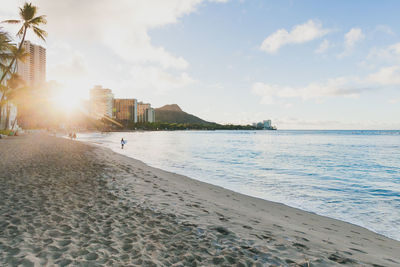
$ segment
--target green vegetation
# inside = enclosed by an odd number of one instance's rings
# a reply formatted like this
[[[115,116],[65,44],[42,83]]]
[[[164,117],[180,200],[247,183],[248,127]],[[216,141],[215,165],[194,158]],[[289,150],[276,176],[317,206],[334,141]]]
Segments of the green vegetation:
[[[213,123],[208,123],[204,124],[198,123],[168,123],[164,122],[146,123],[135,123],[127,121],[123,122],[120,122],[124,125],[124,129],[129,130],[149,130],[153,131],[162,130],[261,130],[261,128],[257,128],[253,126],[249,125],[224,125]],[[116,127],[115,130],[119,130]]]
[[[0,134],[3,135],[8,135],[6,136],[13,135],[13,132],[10,130],[0,130]]]
[[[119,121],[123,126],[123,130],[148,130],[152,131],[171,130],[169,131],[178,130],[262,130],[262,126],[258,128],[250,125],[232,125],[234,124],[223,125],[211,122],[208,122],[188,113],[184,112],[177,104],[172,104],[170,105],[166,105],[160,108],[155,109],[156,122],[152,123],[135,123],[131,121]],[[102,128],[98,130],[109,131],[116,131],[121,130],[121,128],[106,121],[103,121]]]

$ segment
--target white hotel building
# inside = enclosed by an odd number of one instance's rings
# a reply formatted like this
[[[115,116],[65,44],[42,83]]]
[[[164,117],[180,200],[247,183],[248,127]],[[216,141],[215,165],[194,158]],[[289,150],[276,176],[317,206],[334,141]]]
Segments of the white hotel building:
[[[41,46],[33,44],[29,41],[24,41],[22,46],[25,51],[30,54],[27,57],[24,62],[18,60],[17,65],[17,74],[26,82],[28,86],[36,86],[40,85],[46,81],[46,49]]]
[[[102,86],[98,85],[97,85],[92,89],[90,91],[90,99],[89,104],[90,114],[95,117],[100,119],[104,116],[111,118],[113,117],[113,108],[114,96],[112,93],[111,89],[102,88]]]

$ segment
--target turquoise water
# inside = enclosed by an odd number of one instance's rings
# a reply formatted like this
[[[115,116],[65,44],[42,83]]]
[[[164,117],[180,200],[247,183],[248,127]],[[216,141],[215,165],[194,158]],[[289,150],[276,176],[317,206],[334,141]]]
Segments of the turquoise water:
[[[359,225],[400,241],[400,131],[176,131],[174,132],[148,132],[97,134],[79,134],[78,139],[82,141],[93,142],[112,149],[117,152],[139,159],[152,166],[188,176],[198,180],[221,186],[244,194],[286,204],[298,208]],[[123,151],[120,147],[120,141],[122,137],[128,141]]]

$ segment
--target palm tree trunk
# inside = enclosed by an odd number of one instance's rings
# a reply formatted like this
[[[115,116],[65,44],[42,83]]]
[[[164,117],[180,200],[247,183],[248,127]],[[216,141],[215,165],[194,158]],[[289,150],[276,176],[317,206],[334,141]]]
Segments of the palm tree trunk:
[[[10,114],[10,107],[8,103],[7,102],[6,117],[4,130],[7,130],[8,129]]]
[[[3,106],[4,105],[0,104],[0,128],[1,126],[2,118],[2,114]]]
[[[17,121],[17,117],[15,117],[11,130],[14,131],[15,126]]]

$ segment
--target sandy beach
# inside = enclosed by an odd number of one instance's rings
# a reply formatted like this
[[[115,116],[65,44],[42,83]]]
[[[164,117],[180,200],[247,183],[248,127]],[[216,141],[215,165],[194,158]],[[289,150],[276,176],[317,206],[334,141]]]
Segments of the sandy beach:
[[[314,214],[280,204],[243,195],[225,189],[151,167],[141,162],[93,145],[45,135],[24,135],[0,140],[0,266],[127,266],[135,265],[148,266],[341,266],[400,266],[400,242],[391,239],[354,225]]]

